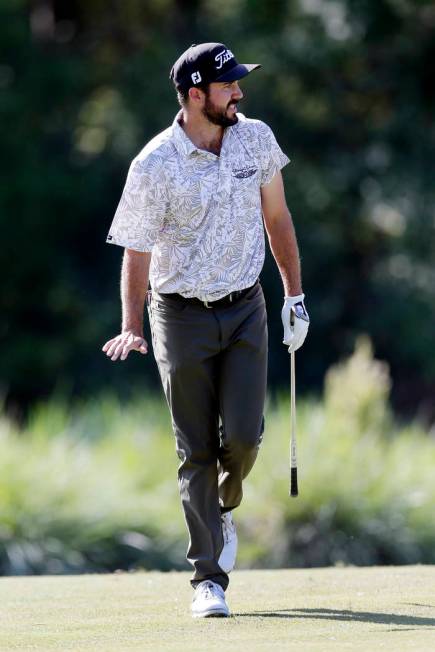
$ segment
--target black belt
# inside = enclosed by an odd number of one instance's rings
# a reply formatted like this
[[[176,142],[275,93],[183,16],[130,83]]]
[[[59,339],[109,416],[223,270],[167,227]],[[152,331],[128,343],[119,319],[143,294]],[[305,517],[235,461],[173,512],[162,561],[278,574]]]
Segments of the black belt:
[[[258,279],[253,286],[240,290],[234,291],[219,299],[214,301],[204,301],[196,297],[184,297],[183,295],[176,293],[157,293],[162,297],[177,300],[181,302],[204,306],[207,308],[223,307],[224,306],[232,305],[244,296],[253,288],[258,284]]]

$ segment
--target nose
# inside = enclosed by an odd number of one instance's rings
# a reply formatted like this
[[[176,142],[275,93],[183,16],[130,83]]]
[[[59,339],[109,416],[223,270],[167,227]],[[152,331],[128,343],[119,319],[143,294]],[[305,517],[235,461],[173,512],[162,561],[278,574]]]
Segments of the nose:
[[[238,82],[234,82],[234,87],[233,91],[232,96],[237,101],[242,99],[244,95],[240,88],[238,84]]]

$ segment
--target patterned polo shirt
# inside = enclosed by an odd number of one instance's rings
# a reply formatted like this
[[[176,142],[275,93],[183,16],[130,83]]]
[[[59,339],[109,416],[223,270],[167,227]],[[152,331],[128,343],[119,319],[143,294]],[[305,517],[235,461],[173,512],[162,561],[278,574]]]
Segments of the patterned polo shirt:
[[[225,129],[220,156],[196,147],[184,132],[179,123],[180,111],[171,126],[151,140],[131,163],[125,186],[107,238],[108,242],[141,252],[152,252],[150,271],[150,285],[157,292],[174,293],[209,301],[216,300],[233,291],[250,287],[258,277],[264,263],[265,247],[260,188],[271,181],[276,172],[289,162],[277,143],[272,131],[264,122],[247,118],[238,112],[238,123]]]

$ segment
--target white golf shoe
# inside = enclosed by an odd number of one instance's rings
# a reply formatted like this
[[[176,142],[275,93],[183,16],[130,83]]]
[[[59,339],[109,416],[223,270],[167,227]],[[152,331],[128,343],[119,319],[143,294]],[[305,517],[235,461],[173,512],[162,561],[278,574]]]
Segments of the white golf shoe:
[[[237,550],[237,546],[238,542],[235,524],[232,518],[232,512],[230,511],[225,513],[221,516],[224,545],[218,561],[219,566],[227,573],[231,572],[235,565]]]
[[[220,585],[210,580],[204,580],[196,586],[191,608],[193,617],[226,617],[231,614],[225,600],[225,595],[224,591]]]

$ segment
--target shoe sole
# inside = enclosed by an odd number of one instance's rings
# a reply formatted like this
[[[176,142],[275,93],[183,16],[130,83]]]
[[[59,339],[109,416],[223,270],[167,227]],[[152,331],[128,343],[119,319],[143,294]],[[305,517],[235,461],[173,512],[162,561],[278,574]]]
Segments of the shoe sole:
[[[210,610],[210,611],[199,613],[192,613],[192,617],[195,618],[201,618],[220,617],[227,617],[231,616],[229,610],[228,612],[221,610]]]

